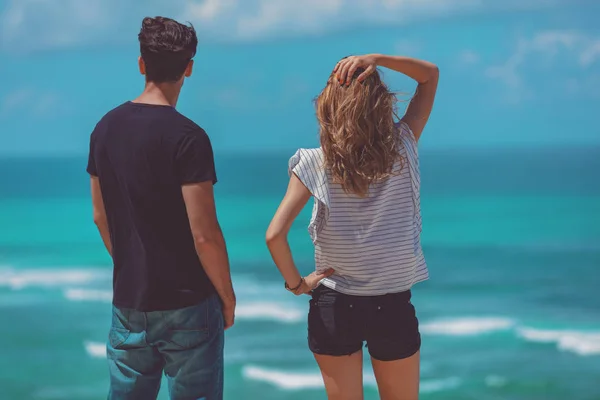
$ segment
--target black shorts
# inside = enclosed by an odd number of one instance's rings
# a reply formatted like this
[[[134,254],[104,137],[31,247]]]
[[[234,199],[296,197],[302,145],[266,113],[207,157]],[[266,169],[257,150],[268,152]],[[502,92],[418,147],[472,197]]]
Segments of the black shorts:
[[[361,349],[365,340],[371,357],[381,361],[398,360],[412,356],[420,349],[421,341],[415,309],[410,301],[411,291],[377,296],[354,296],[343,294],[322,285],[313,291],[308,318],[308,338],[310,350],[316,354],[338,356],[353,354]]]

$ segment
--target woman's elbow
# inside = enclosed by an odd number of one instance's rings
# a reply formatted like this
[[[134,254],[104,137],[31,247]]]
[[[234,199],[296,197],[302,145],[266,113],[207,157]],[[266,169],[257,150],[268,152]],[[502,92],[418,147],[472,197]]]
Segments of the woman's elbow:
[[[438,65],[432,64],[431,70],[430,73],[430,79],[432,80],[436,80],[436,82],[439,78],[439,74],[440,74]]]
[[[93,215],[93,220],[95,224],[95,225],[99,226],[104,225],[107,223],[107,219],[105,214],[97,212],[96,211]]]
[[[266,234],[266,238],[265,238],[267,246],[269,247],[273,245],[275,243],[282,240],[283,238],[284,240],[286,236],[285,232],[278,230],[273,229],[269,229]]]

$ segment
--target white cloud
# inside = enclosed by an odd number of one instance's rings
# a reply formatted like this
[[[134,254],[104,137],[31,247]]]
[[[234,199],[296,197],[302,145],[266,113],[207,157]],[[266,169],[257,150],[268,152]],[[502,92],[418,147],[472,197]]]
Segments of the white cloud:
[[[561,47],[572,48],[581,40],[582,36],[580,33],[572,31],[544,31],[536,34],[531,41],[531,48],[538,51],[552,53],[553,55],[557,54]]]
[[[187,19],[192,19],[204,22],[208,22],[217,18],[229,11],[237,5],[237,0],[205,0],[200,2],[190,1],[185,4],[185,9],[183,15],[185,15]]]
[[[414,40],[404,39],[400,39],[395,45],[395,51],[399,54],[415,56],[423,47],[421,43]]]
[[[71,46],[79,43],[83,43],[95,36],[106,27],[111,10],[100,0],[88,0],[84,1],[76,0],[10,0],[4,12],[0,17],[0,44],[4,47],[18,46],[18,49],[31,47],[38,48]]]
[[[247,111],[254,110],[275,110],[286,109],[300,98],[305,98],[309,91],[309,86],[300,76],[288,76],[283,78],[280,82],[277,82],[273,85],[281,90],[266,97],[257,87],[263,84],[259,78],[254,84],[246,84],[231,86],[222,86],[218,88],[209,96],[205,96],[205,98],[209,97],[221,107],[231,109],[243,110]]]
[[[594,99],[600,99],[600,74],[591,74],[586,76],[572,77],[567,79],[564,84],[564,90],[568,95],[580,97],[585,96]]]
[[[518,70],[523,63],[529,51],[529,43],[525,40],[520,40],[517,44],[516,49],[504,63],[499,65],[488,67],[485,72],[488,77],[502,81],[512,88],[517,88],[521,86],[522,80]]]
[[[580,54],[579,59],[580,64],[584,67],[588,67],[595,63],[596,61],[600,60],[600,38],[590,42],[583,50]]]
[[[9,93],[2,98],[0,104],[0,116],[6,115],[12,113],[12,112],[25,104],[31,95],[31,91],[28,89],[19,89]]]
[[[581,67],[588,67],[600,59],[600,38],[594,38],[576,31],[546,31],[538,34],[534,37],[531,43],[531,50],[555,57],[562,51],[566,50],[572,52],[576,57]]]
[[[493,3],[480,0],[172,0],[145,0],[134,4],[120,0],[8,0],[0,18],[0,47],[17,51],[28,51],[60,47],[81,46],[89,44],[130,42],[137,29],[142,18],[148,14],[172,16],[180,20],[194,22],[201,36],[206,40],[243,41],[285,36],[312,35],[369,24],[399,24],[456,14],[493,12],[502,9],[517,9],[545,7],[565,4],[568,0],[506,0],[500,3]]]
[[[258,38],[273,32],[275,30],[299,31],[316,30],[312,33],[320,33],[325,27],[326,19],[338,16],[342,11],[342,7],[348,5],[349,1],[339,0],[312,0],[292,1],[270,0],[258,0],[257,11],[244,15],[240,16],[237,22],[237,32],[239,37],[246,39]]]
[[[57,93],[48,91],[37,91],[31,88],[25,87],[10,92],[3,97],[0,101],[0,117],[4,117],[16,113],[22,113],[37,117],[47,117],[61,113],[67,109],[66,105]]]
[[[502,82],[513,94],[509,96],[512,101],[519,101],[526,97],[531,97],[532,91],[526,87],[522,75],[522,71],[525,65],[535,65],[539,66],[546,60],[545,67],[549,69],[559,66],[570,66],[578,69],[584,74],[586,69],[600,59],[600,38],[593,38],[576,31],[542,31],[527,39],[519,39],[512,54],[502,63],[488,67],[485,71],[485,75],[492,79]],[[574,93],[580,86],[580,77],[567,78],[565,86],[567,93]]]
[[[463,50],[459,55],[459,61],[461,64],[470,65],[476,64],[480,62],[481,57],[480,56],[477,52],[470,50]]]

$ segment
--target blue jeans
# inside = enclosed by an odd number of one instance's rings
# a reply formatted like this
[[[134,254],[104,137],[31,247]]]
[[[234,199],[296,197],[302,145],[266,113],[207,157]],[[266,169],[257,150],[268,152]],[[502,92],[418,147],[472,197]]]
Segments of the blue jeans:
[[[110,374],[110,385],[109,400],[145,400],[156,399],[159,392],[163,370],[167,378],[170,397],[174,400],[221,400],[223,396],[223,350],[224,346],[223,319],[219,296],[213,295],[198,305],[176,310],[145,312],[113,307],[113,314],[107,349]]]

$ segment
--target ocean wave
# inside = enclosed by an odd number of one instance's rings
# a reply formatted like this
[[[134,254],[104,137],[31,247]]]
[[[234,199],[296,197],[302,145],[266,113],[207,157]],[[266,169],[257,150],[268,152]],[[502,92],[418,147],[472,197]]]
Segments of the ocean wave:
[[[460,318],[435,320],[430,322],[421,323],[420,330],[423,334],[436,335],[461,336],[475,336],[498,331],[509,330],[515,326],[515,321],[509,318],[501,317],[464,317]]]
[[[319,373],[310,373],[288,372],[266,369],[255,366],[243,366],[242,375],[247,379],[268,383],[281,389],[286,390],[316,389],[320,389],[324,386],[321,374]]]
[[[449,389],[454,389],[460,386],[462,382],[460,378],[456,377],[451,377],[447,378],[440,379],[422,380],[419,386],[421,393],[430,393],[451,390]]]
[[[98,342],[90,341],[85,341],[84,344],[85,349],[89,356],[93,358],[106,358],[106,344]]]
[[[510,331],[528,342],[543,343],[554,343],[559,350],[570,352],[582,356],[600,355],[600,331],[568,330],[546,330],[529,327],[518,324],[515,320],[504,317],[461,317],[463,318],[444,319],[425,322],[420,325],[421,334],[445,336],[477,336],[502,331]]]
[[[108,290],[87,289],[75,288],[67,289],[62,292],[66,299],[73,301],[99,301],[104,303],[108,303],[112,302],[113,295],[112,291]]]
[[[238,320],[261,321],[274,321],[284,323],[298,323],[305,320],[307,311],[299,307],[298,304],[282,302],[246,301],[243,298],[238,300],[236,311],[236,316]],[[106,290],[83,288],[68,288],[63,290],[63,295],[67,300],[75,302],[96,302],[111,303],[113,295],[112,290]]]
[[[287,296],[290,294],[284,288],[282,284],[278,281],[275,282],[271,281],[266,282],[252,275],[241,273],[232,274],[232,280],[234,281],[236,294],[239,297],[253,297],[251,298],[259,297],[263,298],[268,297],[268,298],[282,296]]]
[[[267,383],[283,390],[293,390],[322,389],[324,386],[321,374],[318,372],[294,372],[270,369],[252,365],[245,365],[242,370],[242,375],[247,379]],[[459,377],[451,377],[439,379],[426,379],[421,381],[419,390],[423,393],[430,393],[448,390],[456,388],[460,386],[462,382]],[[363,381],[365,386],[377,387],[376,379],[373,374],[369,369],[363,372]]]
[[[600,355],[600,332],[596,331],[557,330],[545,330],[526,327],[517,329],[518,336],[530,342],[545,343],[554,343],[559,350],[571,352],[581,356],[585,356]]]
[[[489,387],[501,387],[506,385],[508,380],[504,377],[496,375],[490,375],[485,378],[485,384]]]
[[[104,385],[100,385],[96,384],[92,385],[87,385],[83,386],[47,387],[42,387],[35,391],[30,398],[51,400],[54,399],[58,400],[71,399],[83,399],[98,398],[98,394],[102,393],[106,390]]]
[[[302,311],[292,304],[265,302],[251,302],[243,304],[238,303],[236,310],[236,318],[248,320],[272,320],[287,323],[296,323],[305,320],[306,316],[306,311]]]
[[[0,287],[8,287],[15,290],[31,287],[58,287],[88,284],[98,280],[107,279],[110,277],[110,271],[99,269],[50,269],[46,268],[34,269],[25,269],[21,270],[12,268],[2,268],[0,271]]]
[[[261,321],[273,321],[285,323],[297,323],[306,320],[306,312],[297,308],[294,304],[258,302],[238,302],[236,309],[236,317],[238,320]],[[112,302],[113,293],[109,290],[104,290],[77,288],[70,288],[63,291],[63,296],[70,301],[77,302],[99,302],[108,303]]]

